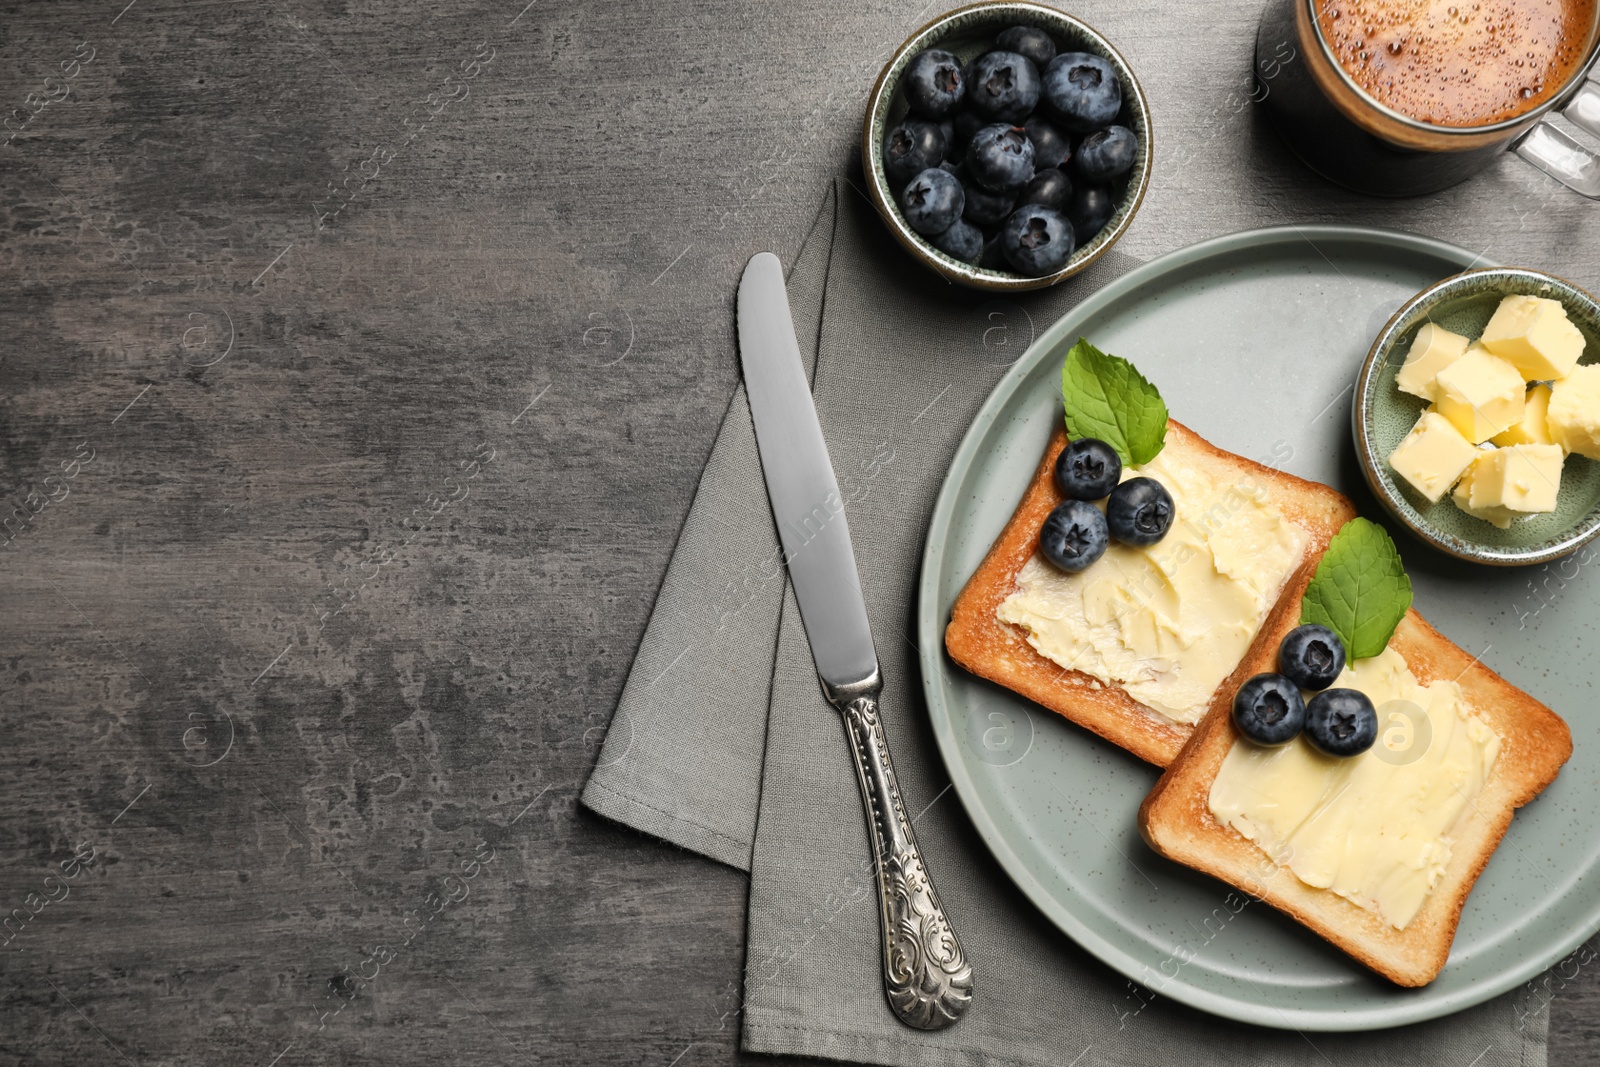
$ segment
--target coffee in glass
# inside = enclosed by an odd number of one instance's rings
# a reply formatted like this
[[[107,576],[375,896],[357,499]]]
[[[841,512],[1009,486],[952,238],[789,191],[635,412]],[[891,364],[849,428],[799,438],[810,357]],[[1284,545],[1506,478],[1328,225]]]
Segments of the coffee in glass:
[[[1565,119],[1600,134],[1600,85],[1585,81],[1600,46],[1599,0],[1271,0],[1257,37],[1257,96],[1291,147],[1313,168],[1346,186],[1383,195],[1412,195],[1444,188],[1474,173],[1508,146],[1579,191],[1600,199],[1600,159],[1559,126],[1539,121],[1563,104]]]

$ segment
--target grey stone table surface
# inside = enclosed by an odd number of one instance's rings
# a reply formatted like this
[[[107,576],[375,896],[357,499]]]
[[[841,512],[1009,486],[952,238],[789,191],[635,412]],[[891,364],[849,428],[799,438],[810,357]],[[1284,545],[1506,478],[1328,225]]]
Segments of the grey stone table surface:
[[[507,0],[423,4],[349,0],[61,0],[6,6],[0,20],[0,98],[10,113],[0,159],[0,482],[9,522],[0,554],[0,857],[0,1063],[736,1063],[745,877],[579,812],[575,806],[736,376],[731,298],[741,264],[761,248],[791,257],[832,176],[853,166],[859,109],[887,52],[936,9],[913,3]],[[1245,100],[1258,1],[1084,0],[1071,8],[1112,37],[1141,75],[1157,116],[1157,176],[1123,249],[1144,258],[1233,229],[1296,221],[1373,223],[1420,231],[1600,287],[1600,210],[1509,157],[1466,185],[1420,200],[1381,202],[1334,190],[1291,161]],[[1600,975],[1579,965],[1545,985],[1556,1065],[1600,1060]]]

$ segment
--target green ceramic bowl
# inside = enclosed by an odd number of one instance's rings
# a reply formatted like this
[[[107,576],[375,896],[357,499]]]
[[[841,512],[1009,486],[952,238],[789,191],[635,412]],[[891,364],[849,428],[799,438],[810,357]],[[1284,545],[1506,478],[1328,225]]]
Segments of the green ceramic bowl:
[[[1423,400],[1398,390],[1395,379],[1419,327],[1429,321],[1470,338],[1478,337],[1504,295],[1535,295],[1559,300],[1587,341],[1582,363],[1600,362],[1600,304],[1587,292],[1556,276],[1523,268],[1492,268],[1463,272],[1429,287],[1404,304],[1379,333],[1363,363],[1355,388],[1353,430],[1357,455],[1370,488],[1391,513],[1422,540],[1459,559],[1488,565],[1513,566],[1545,563],[1571,553],[1600,534],[1600,463],[1575,454],[1566,459],[1555,513],[1519,518],[1506,531],[1464,513],[1447,496],[1432,506],[1394,473],[1386,460],[1427,406]]]
[[[894,235],[912,256],[949,280],[984,290],[1015,291],[1044,288],[1081,272],[1106,252],[1126,231],[1143,198],[1152,174],[1152,134],[1147,100],[1129,65],[1102,35],[1078,19],[1041,4],[1025,2],[987,2],[954,10],[924,25],[899,47],[882,71],[868,100],[862,131],[861,154],[870,198]],[[1083,51],[1104,57],[1116,71],[1124,89],[1124,105],[1118,121],[1138,134],[1139,147],[1131,173],[1117,182],[1118,207],[1103,229],[1085,245],[1077,250],[1061,270],[1043,278],[979,268],[937,250],[906,223],[883,171],[883,141],[887,131],[909,111],[900,88],[901,75],[913,57],[934,46],[950,51],[965,62],[993,48],[996,35],[1014,25],[1034,26],[1052,35],[1060,51]]]

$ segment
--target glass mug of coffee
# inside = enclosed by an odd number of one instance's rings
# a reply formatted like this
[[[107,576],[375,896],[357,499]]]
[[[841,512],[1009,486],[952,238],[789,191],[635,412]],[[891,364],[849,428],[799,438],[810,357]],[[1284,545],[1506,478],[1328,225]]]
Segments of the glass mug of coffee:
[[[1600,137],[1600,82],[1593,73],[1600,50],[1600,0],[1271,0],[1258,30],[1254,95],[1290,147],[1314,170],[1347,187],[1377,195],[1406,196],[1434,192],[1466,179],[1508,148],[1584,195],[1600,200],[1600,158],[1548,117],[1559,108],[1563,119]]]

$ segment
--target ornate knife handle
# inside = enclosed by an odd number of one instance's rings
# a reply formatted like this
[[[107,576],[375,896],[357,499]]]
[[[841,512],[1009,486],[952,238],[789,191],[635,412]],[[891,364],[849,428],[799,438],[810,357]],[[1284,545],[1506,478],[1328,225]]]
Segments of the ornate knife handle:
[[[923,1030],[940,1030],[957,1022],[971,1003],[973,974],[929,878],[899,790],[877,704],[882,680],[876,671],[869,680],[850,686],[823,686],[828,699],[841,712],[857,770],[876,869],[882,939],[885,992],[892,1010],[906,1025]]]

